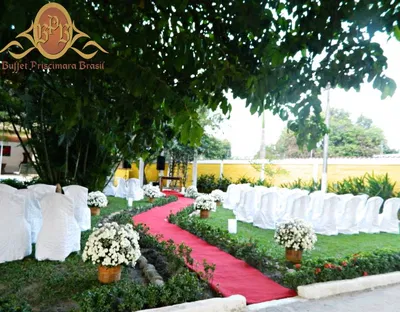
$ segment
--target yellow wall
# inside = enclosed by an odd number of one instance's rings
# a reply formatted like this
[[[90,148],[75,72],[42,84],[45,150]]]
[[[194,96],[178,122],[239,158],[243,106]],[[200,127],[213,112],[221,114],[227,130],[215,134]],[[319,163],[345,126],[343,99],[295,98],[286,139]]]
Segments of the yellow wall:
[[[379,164],[375,165],[363,164],[358,165],[354,164],[349,165],[343,164],[332,164],[328,166],[328,176],[329,182],[334,182],[352,176],[361,176],[367,173],[384,174],[388,173],[392,181],[399,181],[396,185],[396,191],[400,191],[400,164],[395,164],[385,165]],[[313,164],[282,164],[278,167],[285,170],[285,173],[277,175],[273,178],[273,183],[276,185],[283,183],[291,182],[299,178],[303,180],[309,180],[313,178]],[[255,169],[251,164],[224,164],[223,169],[224,176],[234,181],[244,176],[250,179],[258,180],[260,176],[260,172]],[[198,176],[205,174],[213,174],[218,178],[220,171],[220,164],[199,164],[198,166]],[[138,168],[133,164],[131,169],[118,169],[115,176],[126,178],[138,178]],[[156,164],[146,166],[146,176],[149,182],[158,181],[158,173],[156,169]],[[186,186],[190,186],[192,181],[192,165],[189,165]],[[318,165],[318,177],[321,177],[322,165]],[[165,177],[167,174],[167,166],[166,164]]]

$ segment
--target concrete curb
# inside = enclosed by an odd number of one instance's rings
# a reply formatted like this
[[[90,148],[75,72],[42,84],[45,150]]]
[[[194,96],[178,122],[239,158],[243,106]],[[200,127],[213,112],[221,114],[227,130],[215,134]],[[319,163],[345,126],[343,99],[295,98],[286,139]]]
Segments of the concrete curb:
[[[260,303],[248,305],[246,311],[251,312],[257,312],[268,311],[269,308],[275,307],[298,302],[302,302],[307,301],[307,299],[301,298],[297,296],[298,297],[296,297],[274,300]]]
[[[298,286],[298,295],[303,298],[308,299],[318,299],[331,296],[347,293],[365,290],[377,287],[385,286],[400,283],[400,271],[383,274],[374,275],[356,278],[347,280],[333,281],[302,286]]]
[[[244,296],[238,295],[234,295],[226,298],[215,298],[204,300],[187,303],[164,307],[152,309],[142,310],[138,312],[173,312],[177,311],[182,312],[242,312],[246,311],[246,300]]]

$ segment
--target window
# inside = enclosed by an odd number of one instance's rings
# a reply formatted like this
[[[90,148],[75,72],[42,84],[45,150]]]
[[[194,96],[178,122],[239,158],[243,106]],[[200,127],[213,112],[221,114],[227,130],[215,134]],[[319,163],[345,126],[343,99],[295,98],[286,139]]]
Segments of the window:
[[[3,146],[3,153],[2,153],[4,157],[10,157],[11,155],[11,146]]]

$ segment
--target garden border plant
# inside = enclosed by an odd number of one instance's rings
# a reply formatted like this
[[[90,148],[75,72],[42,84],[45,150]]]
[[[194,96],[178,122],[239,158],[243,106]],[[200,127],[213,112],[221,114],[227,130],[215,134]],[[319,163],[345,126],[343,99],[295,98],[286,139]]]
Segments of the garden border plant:
[[[209,243],[227,252],[236,258],[244,260],[250,265],[256,268],[275,281],[289,288],[296,289],[298,286],[321,282],[349,279],[364,276],[400,271],[400,250],[383,249],[372,252],[363,252],[345,257],[341,258],[325,258],[304,260],[301,264],[293,264],[274,258],[268,254],[268,250],[257,246],[257,241],[245,239],[240,239],[232,235],[226,230],[214,227],[190,215],[194,210],[194,206],[190,206],[175,214],[171,214],[168,218],[170,222],[195,235]]]

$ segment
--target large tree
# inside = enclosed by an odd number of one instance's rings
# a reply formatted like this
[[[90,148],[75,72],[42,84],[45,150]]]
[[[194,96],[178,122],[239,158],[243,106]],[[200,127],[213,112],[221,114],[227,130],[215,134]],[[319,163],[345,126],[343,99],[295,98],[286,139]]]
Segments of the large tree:
[[[99,177],[105,174],[124,157],[146,156],[151,148],[162,145],[161,134],[166,124],[171,124],[173,133],[178,133],[182,143],[199,144],[203,131],[199,119],[198,108],[204,106],[212,110],[219,108],[226,114],[231,109],[223,93],[231,90],[235,97],[245,98],[252,113],[270,110],[286,121],[290,113],[297,118],[289,123],[290,129],[296,132],[298,144],[309,143],[308,147],[313,147],[325,130],[321,116],[321,107],[318,96],[327,83],[347,89],[358,89],[366,77],[385,97],[392,94],[395,88],[394,82],[385,76],[386,59],[380,46],[370,40],[377,30],[400,37],[398,25],[399,4],[383,0],[343,1],[285,1],[277,0],[255,1],[210,1],[180,0],[162,1],[140,0],[114,1],[64,1],[59,2],[66,7],[79,29],[85,31],[110,54],[96,54],[93,62],[105,61],[105,71],[44,70],[22,71],[16,74],[6,71],[0,72],[0,110],[8,112],[7,121],[23,126],[30,139],[27,145],[34,151],[38,173],[53,184],[61,179],[72,180],[95,187],[101,185]],[[21,0],[0,2],[0,46],[4,47],[20,33],[29,28],[36,13],[47,0]],[[62,59],[62,63],[73,63],[82,59],[74,52],[70,50]],[[25,57],[24,61],[50,62],[34,51]],[[26,38],[20,38],[25,50],[32,45]],[[0,60],[14,61],[8,54],[2,53]],[[84,40],[78,40],[74,45],[81,49]],[[12,46],[11,51],[20,53],[21,49]]]
[[[392,153],[396,151],[389,148],[383,132],[380,128],[374,126],[372,120],[362,115],[353,123],[348,112],[341,110],[333,109],[331,113],[331,117],[329,133],[329,157],[371,157],[382,152],[385,153]],[[285,129],[275,145],[267,147],[267,152],[274,157],[281,158],[303,158],[312,156],[317,157],[322,157],[322,143],[311,153],[304,149],[300,148],[296,142],[295,134]]]

